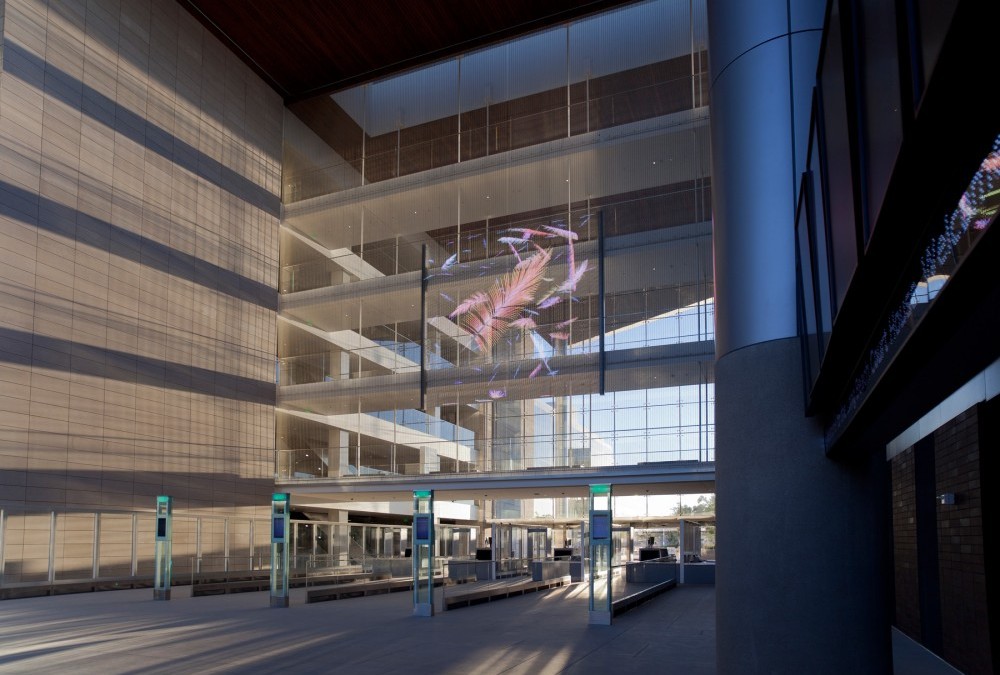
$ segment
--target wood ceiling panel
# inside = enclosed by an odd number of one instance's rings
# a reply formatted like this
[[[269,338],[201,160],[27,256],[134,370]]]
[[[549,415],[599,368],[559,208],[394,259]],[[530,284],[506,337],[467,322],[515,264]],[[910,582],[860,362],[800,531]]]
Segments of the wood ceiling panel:
[[[177,0],[289,102],[329,92],[481,46],[624,4],[632,0],[433,0]]]

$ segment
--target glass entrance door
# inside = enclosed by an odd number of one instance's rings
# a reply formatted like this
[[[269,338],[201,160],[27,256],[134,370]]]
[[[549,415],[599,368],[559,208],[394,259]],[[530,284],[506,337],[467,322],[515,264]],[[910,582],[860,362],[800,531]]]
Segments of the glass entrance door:
[[[528,528],[528,557],[531,561],[540,560],[545,560],[549,555],[549,547],[550,537],[548,528]]]

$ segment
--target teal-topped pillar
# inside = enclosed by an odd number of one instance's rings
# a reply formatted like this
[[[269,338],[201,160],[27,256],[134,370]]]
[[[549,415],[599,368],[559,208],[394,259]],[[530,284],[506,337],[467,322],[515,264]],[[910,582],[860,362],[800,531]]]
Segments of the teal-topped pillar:
[[[612,548],[613,544],[612,533],[612,485],[590,485],[589,536],[590,559],[589,572],[589,624],[598,625],[612,625]]]
[[[413,616],[434,616],[433,600],[434,576],[434,525],[433,490],[422,490],[413,492],[413,544],[412,548],[413,592]]]
[[[272,498],[271,559],[270,582],[270,607],[289,607],[289,577],[288,573],[289,557],[289,543],[290,495],[286,493],[273,493]]]
[[[156,523],[154,561],[154,600],[169,600],[171,593],[172,571],[172,496],[158,496],[156,503]]]

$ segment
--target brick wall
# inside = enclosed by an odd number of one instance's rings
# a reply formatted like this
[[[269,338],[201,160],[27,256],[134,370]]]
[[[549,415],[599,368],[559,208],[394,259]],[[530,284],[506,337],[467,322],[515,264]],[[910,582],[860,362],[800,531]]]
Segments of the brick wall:
[[[979,434],[977,408],[972,408],[939,428],[934,434],[937,494],[953,493],[957,499],[955,505],[939,505],[937,512],[939,569],[943,657],[961,670],[968,673],[992,673],[984,555]]]
[[[911,447],[891,459],[891,483],[895,600],[895,624],[900,630],[919,641],[921,637],[920,608],[918,588],[917,538],[914,469],[915,450]]]
[[[991,417],[980,412],[995,403],[988,403],[970,409],[945,423],[925,439],[890,459],[892,500],[895,606],[895,625],[963,672],[973,674],[993,672],[984,537],[984,514],[982,494],[983,463],[979,449],[989,436],[982,423],[992,424]],[[951,505],[939,503],[941,494],[953,494],[956,502]]]

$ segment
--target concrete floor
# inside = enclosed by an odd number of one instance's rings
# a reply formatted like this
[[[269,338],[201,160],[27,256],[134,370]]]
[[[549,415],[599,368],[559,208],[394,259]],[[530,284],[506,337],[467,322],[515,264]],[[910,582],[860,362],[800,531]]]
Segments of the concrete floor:
[[[441,613],[432,618],[412,618],[410,592],[304,605],[304,589],[292,590],[291,608],[269,609],[267,592],[190,598],[186,587],[175,588],[171,602],[153,602],[151,589],[21,599],[0,602],[0,674],[68,672],[72,675],[142,673],[370,673],[389,674],[599,673],[605,674],[681,672],[693,675],[715,673],[715,587],[679,586],[616,618],[612,627],[587,625],[587,584],[580,584]],[[953,675],[958,672],[895,630],[893,644],[896,675]]]
[[[432,618],[412,618],[409,592],[305,605],[302,591],[293,591],[291,608],[270,610],[266,592],[191,598],[184,587],[174,589],[175,597],[167,602],[152,601],[152,590],[121,591],[3,601],[0,605],[0,673],[269,673],[281,671],[296,673],[614,673],[678,671],[697,675],[715,673],[715,588],[692,586],[676,588],[617,618],[610,628],[587,625],[587,585],[577,585],[442,613]]]

